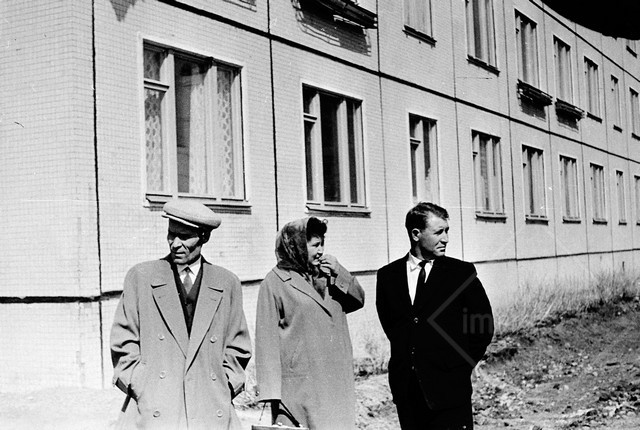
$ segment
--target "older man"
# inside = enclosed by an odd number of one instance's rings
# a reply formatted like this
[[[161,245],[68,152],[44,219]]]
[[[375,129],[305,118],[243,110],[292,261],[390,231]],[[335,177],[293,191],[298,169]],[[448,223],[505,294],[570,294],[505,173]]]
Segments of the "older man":
[[[491,307],[473,264],[445,256],[449,230],[447,210],[432,203],[419,203],[407,213],[405,224],[411,245],[409,254],[378,270],[376,306],[381,323],[391,345],[391,356],[389,364],[389,382],[402,430],[419,429],[457,430],[473,428],[471,401],[471,371],[483,355],[493,335],[493,320]]]
[[[122,295],[116,311],[111,333],[111,351],[114,368],[114,384],[126,394],[123,421],[130,424],[135,416],[136,427],[142,428],[185,429],[238,429],[239,423],[231,400],[243,390],[245,379],[244,369],[250,358],[250,341],[242,305],[241,285],[236,275],[225,269],[211,264],[201,256],[202,246],[208,242],[212,230],[221,225],[220,217],[203,205],[192,201],[173,200],[165,204],[163,216],[169,219],[167,239],[170,253],[162,259],[141,263],[130,269],[126,276]]]

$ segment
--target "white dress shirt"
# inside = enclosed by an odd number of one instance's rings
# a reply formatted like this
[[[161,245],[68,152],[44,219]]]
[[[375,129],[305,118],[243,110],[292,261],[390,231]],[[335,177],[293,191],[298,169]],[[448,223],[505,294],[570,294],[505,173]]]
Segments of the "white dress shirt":
[[[189,265],[184,265],[178,264],[176,265],[181,282],[184,283],[185,277],[188,274],[193,284],[195,284],[195,281],[201,267],[201,258],[198,258],[197,260]],[[185,267],[189,267],[190,272],[185,272]]]
[[[409,294],[413,305],[416,294],[417,288],[417,283],[419,275],[421,268],[419,263],[424,260],[421,260],[410,253],[409,252],[406,265],[408,286],[409,290]],[[428,260],[425,266],[425,282],[428,277],[432,266],[433,260]]]

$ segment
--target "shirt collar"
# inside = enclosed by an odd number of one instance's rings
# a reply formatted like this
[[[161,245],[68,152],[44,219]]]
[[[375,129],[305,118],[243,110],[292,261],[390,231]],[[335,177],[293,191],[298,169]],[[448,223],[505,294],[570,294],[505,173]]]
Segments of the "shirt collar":
[[[194,276],[198,274],[201,266],[201,258],[198,258],[197,260],[192,263],[188,265],[184,264],[177,264],[176,266],[179,274],[182,275],[184,270],[187,266],[189,267]]]
[[[414,256],[413,254],[409,253],[407,262],[410,270],[413,271],[420,268],[420,263],[425,260],[422,260]],[[431,264],[433,260],[427,260],[428,263]]]

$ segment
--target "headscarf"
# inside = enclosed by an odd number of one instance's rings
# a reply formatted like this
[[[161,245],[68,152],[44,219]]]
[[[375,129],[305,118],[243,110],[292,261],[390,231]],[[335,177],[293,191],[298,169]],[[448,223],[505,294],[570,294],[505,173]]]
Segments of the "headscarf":
[[[326,224],[314,217],[309,217],[292,221],[284,225],[277,235],[276,242],[276,247],[277,267],[284,270],[291,270],[300,273],[303,277],[308,278],[315,274],[316,269],[308,263],[307,240],[307,227],[309,226],[313,233],[324,237],[326,230]]]

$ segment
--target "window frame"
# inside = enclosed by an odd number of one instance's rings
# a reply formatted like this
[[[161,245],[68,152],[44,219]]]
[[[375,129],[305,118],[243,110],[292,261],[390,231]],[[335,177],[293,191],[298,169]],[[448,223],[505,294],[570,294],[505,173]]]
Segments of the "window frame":
[[[640,98],[639,93],[635,90],[629,86],[630,102],[630,108],[629,113],[631,116],[631,133],[633,138],[640,139]]]
[[[635,190],[634,188],[635,194],[635,206],[636,212],[635,216],[636,220],[636,225],[640,225],[640,175],[634,175],[634,184]]]
[[[140,82],[142,107],[141,114],[142,168],[142,186],[146,204],[153,207],[161,205],[173,198],[181,198],[197,200],[208,206],[242,211],[251,208],[247,199],[243,112],[242,105],[242,67],[218,60],[211,56],[148,39],[141,39],[140,49],[141,63]],[[211,177],[206,180],[212,191],[203,193],[179,191],[178,123],[175,66],[176,60],[191,62],[207,67],[203,77],[204,94],[204,129],[205,149],[208,155],[205,170]],[[231,135],[233,156],[233,174],[235,181],[233,188],[233,195],[223,195],[221,189],[222,176],[220,176],[220,143],[217,103],[217,88],[220,70],[230,72],[232,78],[230,96],[231,103],[232,129]],[[147,157],[147,118],[146,95],[148,90],[155,91],[163,91],[160,109],[161,120],[161,163],[163,171],[162,189],[154,190],[149,187],[149,175]],[[145,76],[145,58],[147,52],[156,52],[163,56],[159,69],[159,80]]]
[[[585,94],[586,110],[589,115],[598,119],[601,117],[600,94],[599,69],[599,65],[585,56],[584,59],[585,87]]]
[[[410,166],[412,190],[412,198],[415,203],[422,201],[430,201],[435,203],[439,203],[439,181],[439,157],[437,133],[437,120],[409,112],[408,119],[409,133],[408,133],[410,156]],[[426,164],[427,154],[425,151],[425,145],[429,148],[428,154],[429,164],[431,173],[428,177],[432,180],[427,183]],[[418,179],[422,177],[426,178],[423,182]],[[413,134],[414,129],[418,132]]]
[[[305,196],[306,206],[309,211],[328,212],[360,213],[365,214],[370,212],[367,205],[365,154],[363,114],[363,101],[353,97],[320,88],[314,85],[302,84],[302,115],[304,142],[303,152],[305,161]],[[328,141],[323,140],[322,132],[323,124],[322,99],[329,103],[337,100],[334,119],[338,130],[331,130],[337,140],[332,142],[338,159],[338,188],[340,197],[339,201],[326,200],[326,182],[324,176],[323,144]],[[353,108],[352,118],[354,122],[349,124],[349,108]],[[355,186],[356,202],[352,202],[353,186]],[[349,138],[353,138],[353,151],[350,152]],[[353,167],[355,173],[354,177],[350,174]]]
[[[608,223],[606,215],[607,208],[606,189],[605,175],[604,166],[591,162],[590,165],[590,173],[592,197],[593,223],[596,224],[604,224]]]
[[[573,105],[574,103],[573,78],[573,70],[571,54],[571,46],[558,37],[553,35],[555,67],[556,85],[556,98]]]
[[[487,66],[491,69],[497,71],[497,55],[495,29],[495,17],[493,4],[493,0],[466,0],[465,3],[467,38],[467,50],[468,58]]]
[[[579,174],[578,171],[578,159],[567,155],[559,154],[561,194],[563,222],[581,222],[580,199]]]
[[[622,99],[620,89],[620,85],[619,80],[613,73],[610,77],[610,82],[612,94],[613,99],[614,107],[613,111],[614,113],[612,121],[614,129],[622,132]]]
[[[403,15],[404,31],[408,34],[410,34],[435,46],[436,41],[434,37],[432,6],[432,0],[403,0]],[[424,13],[422,25],[418,25],[419,23],[413,22],[412,18],[418,15],[418,11]],[[424,5],[424,9],[420,10],[422,4]]]
[[[616,187],[616,191],[618,214],[618,225],[627,225],[627,212],[626,195],[624,173],[622,170],[615,169]]]
[[[544,150],[527,144],[522,144],[522,151],[523,181],[524,201],[525,219],[529,220],[540,221],[548,220],[547,207],[546,201],[547,201],[545,181]]]
[[[516,9],[515,11],[516,33],[516,49],[517,55],[518,77],[521,81],[536,88],[540,88],[540,67],[537,28],[537,23]]]
[[[496,136],[476,130],[471,130],[472,140],[472,157],[474,173],[475,203],[475,212],[477,218],[489,218],[506,219],[504,196],[502,152],[501,139]],[[486,178],[483,177],[482,173],[481,145],[482,143],[481,139],[484,139],[485,153],[488,159],[485,164],[486,168]]]

